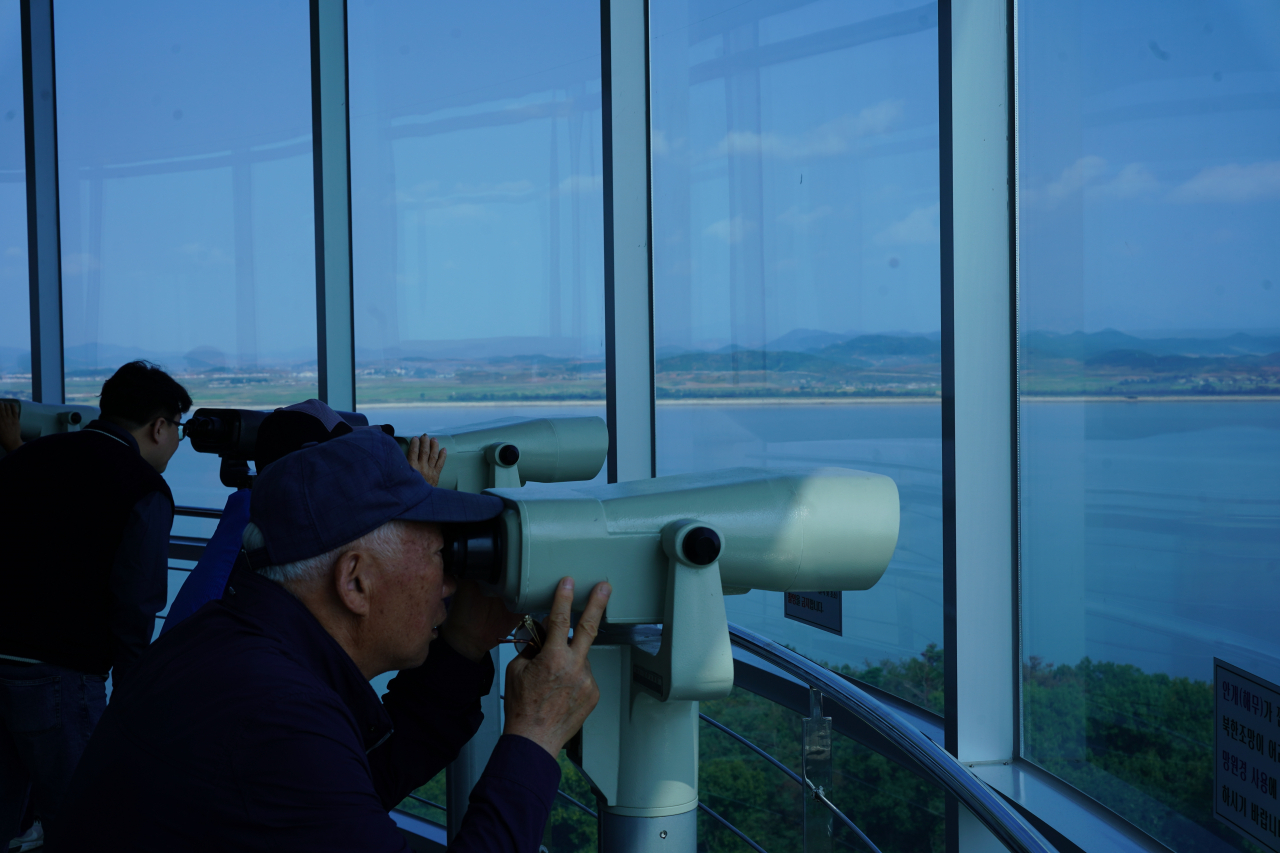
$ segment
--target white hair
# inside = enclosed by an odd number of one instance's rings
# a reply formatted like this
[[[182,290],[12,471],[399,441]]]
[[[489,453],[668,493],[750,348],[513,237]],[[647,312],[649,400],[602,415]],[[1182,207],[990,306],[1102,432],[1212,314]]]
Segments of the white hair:
[[[359,538],[322,554],[289,563],[265,567],[253,567],[257,573],[278,583],[305,583],[320,579],[327,575],[342,554],[355,550],[371,551],[386,559],[398,553],[403,544],[403,534],[408,523],[394,519]],[[247,553],[265,546],[265,538],[262,532],[253,522],[249,522],[242,536],[242,544]]]

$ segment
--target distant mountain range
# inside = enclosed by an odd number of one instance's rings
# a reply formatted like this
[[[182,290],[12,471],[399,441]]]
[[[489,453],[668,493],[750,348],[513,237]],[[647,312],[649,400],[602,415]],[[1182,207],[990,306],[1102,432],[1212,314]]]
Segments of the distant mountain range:
[[[1022,358],[1062,358],[1083,361],[1114,351],[1126,351],[1141,352],[1159,356],[1220,356],[1261,355],[1280,351],[1280,336],[1267,337],[1238,333],[1220,338],[1141,338],[1112,329],[1108,329],[1093,333],[1078,332],[1063,334],[1035,331],[1024,334],[1021,341]]]
[[[726,345],[713,350],[665,347],[655,354],[658,391],[664,397],[877,394],[938,395],[941,387],[942,347],[940,334],[843,334],[797,328],[757,349]],[[1236,333],[1216,337],[1184,336],[1146,338],[1111,329],[1088,333],[1026,332],[1020,340],[1021,386],[1025,394],[1163,395],[1191,393],[1280,394],[1280,335]],[[427,382],[441,387],[562,384],[566,388],[602,382],[603,358],[597,348],[577,338],[501,337],[489,339],[441,341],[402,341],[381,349],[357,348],[357,366],[362,384]],[[236,364],[232,356],[206,345],[181,354],[152,352],[137,348],[102,344],[69,346],[65,352],[67,377],[98,381],[124,361],[145,357],[177,373],[226,383],[219,377],[249,370],[301,374],[316,369],[313,351],[279,353],[255,368]],[[23,349],[0,346],[0,370],[9,373],[29,371],[29,354]]]

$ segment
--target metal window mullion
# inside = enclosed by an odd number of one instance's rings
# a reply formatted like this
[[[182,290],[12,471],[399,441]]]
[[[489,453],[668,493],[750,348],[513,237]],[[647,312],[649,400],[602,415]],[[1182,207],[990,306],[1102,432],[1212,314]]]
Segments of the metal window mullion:
[[[947,747],[960,761],[969,764],[1011,760],[1016,750],[1015,545],[1015,388],[1010,136],[1012,117],[1009,80],[1008,0],[955,0],[940,5],[948,14],[949,80],[942,95],[949,98],[949,128],[944,127],[944,180],[949,179],[950,206],[944,215],[950,261],[944,260],[944,597],[947,681]]]
[[[605,295],[606,402],[609,433],[608,478],[611,483],[652,477],[656,474],[653,342],[651,165],[650,161],[648,4],[643,0],[601,0]]]
[[[22,34],[25,152],[31,341],[32,397],[36,402],[65,403],[62,310],[56,96],[53,17],[52,0],[22,0],[20,7]]]
[[[319,397],[337,410],[352,411],[355,407],[355,385],[351,229],[347,35],[345,0],[310,0],[313,154],[315,205],[317,351]]]

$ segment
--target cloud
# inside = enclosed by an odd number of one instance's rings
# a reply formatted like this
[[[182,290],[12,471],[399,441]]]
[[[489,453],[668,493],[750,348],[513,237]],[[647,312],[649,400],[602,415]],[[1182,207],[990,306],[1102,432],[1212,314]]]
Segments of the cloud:
[[[1080,158],[1062,172],[1058,179],[1045,186],[1043,194],[1050,204],[1055,204],[1082,190],[1087,184],[1104,174],[1106,169],[1106,161],[1100,157],[1091,155]]]
[[[651,152],[653,156],[662,156],[668,154],[670,150],[670,146],[667,140],[665,132],[661,130],[656,129],[652,131],[651,140]]]
[[[449,191],[444,190],[438,182],[433,180],[420,183],[405,191],[396,192],[395,200],[397,204],[415,206],[426,210],[450,208],[473,208],[479,211],[484,204],[522,202],[531,200],[535,195],[536,185],[530,180],[473,184],[458,183]],[[468,216],[472,213],[453,210],[452,215]]]
[[[602,191],[603,179],[601,175],[583,175],[579,174],[567,177],[561,180],[558,188],[559,194],[586,193]]]
[[[1139,163],[1132,163],[1123,167],[1118,175],[1109,182],[1088,188],[1089,194],[1114,198],[1131,198],[1154,193],[1161,188],[1161,183],[1147,167]]]
[[[197,263],[226,266],[235,264],[233,255],[220,247],[194,242],[180,245],[176,247],[176,251],[191,258]],[[79,257],[88,259],[93,264],[84,268],[91,269],[97,269],[97,259],[86,254]],[[64,261],[64,270],[66,269]]]
[[[1023,203],[1038,204],[1051,208],[1080,192],[1090,199],[1128,199],[1157,193],[1163,185],[1143,163],[1130,163],[1125,165],[1109,180],[1104,180],[1110,171],[1108,163],[1104,158],[1094,155],[1086,155],[1065,168],[1057,178],[1041,188],[1026,186],[1021,189],[1021,199]]]
[[[755,223],[738,216],[714,222],[703,231],[705,235],[716,237],[730,244],[741,242],[747,234],[755,230]]]
[[[834,214],[834,209],[828,205],[822,205],[810,211],[801,212],[797,206],[792,206],[777,216],[777,221],[799,228],[805,227],[821,219]]]
[[[89,253],[64,253],[61,260],[61,271],[64,276],[77,276],[91,271],[100,269],[100,263],[97,257]]]
[[[850,143],[858,139],[887,132],[903,115],[904,102],[897,100],[887,100],[861,110],[857,115],[848,114],[820,126],[801,136],[788,136],[772,133],[759,134],[752,131],[730,131],[713,150],[713,156],[720,157],[732,155],[755,154],[782,159],[837,155],[847,151]]]
[[[1168,194],[1171,201],[1186,203],[1239,203],[1280,197],[1280,161],[1267,161],[1247,165],[1231,164],[1207,168]]]
[[[938,244],[940,239],[939,223],[940,203],[935,203],[931,205],[915,209],[903,219],[893,224],[876,236],[876,242],[888,244]]]

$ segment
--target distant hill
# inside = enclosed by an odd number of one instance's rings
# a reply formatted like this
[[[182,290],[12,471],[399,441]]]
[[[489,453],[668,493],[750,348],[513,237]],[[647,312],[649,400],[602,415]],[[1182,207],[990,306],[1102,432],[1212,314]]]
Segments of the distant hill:
[[[655,365],[658,373],[763,371],[805,373],[824,375],[843,375],[854,369],[869,367],[869,362],[853,359],[842,364],[812,354],[792,352],[769,352],[758,350],[740,350],[727,353],[688,353],[659,360]]]
[[[1138,371],[1159,372],[1185,371],[1197,368],[1203,363],[1203,359],[1181,355],[1168,355],[1162,356],[1131,349],[1109,351],[1086,359],[1084,363],[1092,368],[1119,368]]]
[[[850,364],[860,360],[906,356],[915,357],[921,361],[936,361],[941,359],[941,342],[924,337],[906,337],[882,335],[862,335],[847,341],[825,347],[817,351],[817,355],[839,363]]]
[[[1262,337],[1239,333],[1219,338],[1165,338],[1145,339],[1126,334],[1112,328],[1092,333],[1075,332],[1067,334],[1038,331],[1024,333],[1021,337],[1022,353],[1024,357],[1061,358],[1083,361],[1114,351],[1146,352],[1152,355],[1221,356],[1259,355],[1280,351],[1280,337]]]
[[[789,351],[794,352],[808,352],[815,351],[828,346],[841,343],[857,335],[852,332],[843,334],[811,329],[794,329],[771,341],[765,346],[766,350],[773,352]]]

